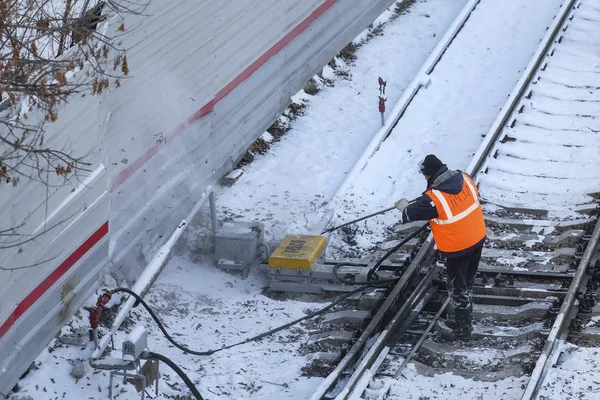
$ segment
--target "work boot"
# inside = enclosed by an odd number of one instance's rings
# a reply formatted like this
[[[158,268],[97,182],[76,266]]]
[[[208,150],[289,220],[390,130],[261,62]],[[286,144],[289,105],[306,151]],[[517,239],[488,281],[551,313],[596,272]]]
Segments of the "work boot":
[[[463,341],[470,341],[472,333],[472,310],[470,307],[465,309],[456,309],[456,328],[453,328],[453,332],[455,333],[457,339]]]

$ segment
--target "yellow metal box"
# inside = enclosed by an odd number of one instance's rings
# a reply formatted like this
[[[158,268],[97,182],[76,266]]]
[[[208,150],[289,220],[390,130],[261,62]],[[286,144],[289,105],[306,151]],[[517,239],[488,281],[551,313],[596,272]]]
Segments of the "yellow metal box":
[[[304,270],[309,270],[314,263],[324,250],[326,246],[326,238],[323,236],[297,235],[286,235],[281,243],[275,250],[268,261],[269,268],[280,268]]]

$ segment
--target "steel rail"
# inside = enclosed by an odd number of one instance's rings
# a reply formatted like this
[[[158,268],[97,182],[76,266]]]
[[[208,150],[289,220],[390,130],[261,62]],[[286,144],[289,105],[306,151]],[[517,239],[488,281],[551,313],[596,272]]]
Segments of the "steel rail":
[[[557,37],[573,10],[577,0],[565,0],[561,7],[561,11],[546,34],[539,47],[504,106],[503,110],[496,119],[467,169],[473,178],[482,168],[487,157],[497,142],[501,134],[517,108],[535,75],[546,58],[551,47],[558,41]],[[597,245],[600,231],[600,222],[596,222],[596,226],[566,295],[558,315],[550,331],[541,355],[538,360],[523,394],[522,400],[532,400],[536,397],[552,359],[552,355],[557,346],[559,337],[564,333],[569,321],[568,314],[571,310],[576,300],[576,295],[579,290],[586,273],[586,268]]]
[[[382,331],[389,315],[390,310],[397,306],[403,292],[416,273],[419,273],[419,268],[421,264],[431,253],[433,249],[433,241],[431,233],[399,281],[394,287],[367,327],[352,347],[336,367],[322,383],[312,395],[311,400],[321,400],[339,384],[343,373],[353,366],[361,356],[367,352],[367,347],[372,338]]]
[[[337,400],[345,400],[353,397],[352,395],[363,391],[365,382],[364,377],[372,368],[377,369],[382,358],[380,355],[388,352],[409,327],[413,320],[429,301],[431,297],[438,289],[432,285],[433,279],[438,273],[441,267],[435,264],[412,292],[408,298],[381,332],[377,340],[369,350],[368,356],[363,358],[357,366],[341,391],[335,398]]]
[[[465,171],[470,174],[474,180],[477,173],[481,170],[485,160],[491,151],[508,122],[512,116],[528,87],[547,55],[548,51],[553,44],[556,37],[562,27],[574,5],[577,0],[565,0],[561,6],[561,10],[548,30],[542,41],[512,92],[485,137],[482,143],[474,155],[472,160]]]
[[[597,249],[600,241],[600,218],[596,224],[590,240],[578,266],[577,273],[570,286],[559,312],[551,329],[541,354],[531,375],[530,379],[521,400],[531,400],[536,398],[546,373],[551,365],[552,355],[556,348],[559,342],[559,338],[566,330],[570,321],[569,314],[575,304],[576,296],[585,282],[584,278],[587,274],[587,267],[591,260],[592,256]]]
[[[421,346],[425,341],[427,339],[428,335],[434,327],[441,315],[446,309],[451,299],[448,296],[442,305],[427,327],[423,334],[420,338],[418,342],[414,345],[410,352],[405,358],[403,362],[393,376],[394,379],[398,379],[402,374],[404,368],[412,359]]]
[[[517,84],[501,111],[488,132],[469,165],[465,171],[474,178],[483,165],[486,159],[523,96],[546,56],[548,51],[570,12],[576,0],[566,0],[561,6],[561,11],[555,19]],[[401,280],[394,288],[371,322],[358,340],[334,370],[321,384],[311,398],[311,400],[319,400],[324,399],[326,395],[340,383],[342,374],[352,364],[356,365],[359,355],[366,354],[374,361],[380,353],[366,349],[368,342],[374,337],[377,332],[382,332],[382,324],[383,318],[394,303],[398,302],[398,297],[407,282],[423,259],[426,254],[430,254],[434,247],[432,235],[430,234],[413,261],[403,276],[407,280]],[[351,173],[339,190],[337,194],[348,187]],[[463,15],[462,18],[461,29],[468,18]],[[377,339],[375,344],[384,343],[381,339]],[[355,378],[352,382],[355,384],[360,380]],[[454,35],[456,35],[460,29],[456,29]],[[363,368],[363,372],[368,369]]]
[[[405,110],[422,86],[429,86],[429,75],[430,75],[460,31],[466,23],[470,16],[481,0],[469,0],[419,71],[391,113],[391,119],[376,135],[369,144],[366,150],[337,190],[332,199],[332,204],[349,186],[351,181],[364,166],[367,161],[378,148],[403,115]],[[384,316],[388,314],[389,309],[396,301],[407,281],[401,279],[396,285],[364,332],[331,374],[325,379],[312,396],[311,400],[322,399],[338,382],[343,371],[362,354],[368,340],[380,326]],[[417,260],[422,260],[425,254],[430,253],[434,247],[433,238],[431,233],[402,277],[410,277],[414,273],[418,264]]]

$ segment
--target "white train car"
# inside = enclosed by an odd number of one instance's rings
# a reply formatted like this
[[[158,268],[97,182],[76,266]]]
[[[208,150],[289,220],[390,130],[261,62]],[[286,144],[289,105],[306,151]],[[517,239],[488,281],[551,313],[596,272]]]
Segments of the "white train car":
[[[85,155],[91,170],[64,184],[61,177],[48,177],[58,184],[48,187],[33,181],[22,181],[15,187],[3,186],[0,195],[0,229],[18,227],[28,241],[19,246],[0,248],[0,393],[6,395],[41,350],[98,286],[99,274],[106,266],[134,278],[138,266],[146,264],[144,257],[163,243],[208,187],[215,184],[241,157],[249,145],[268,128],[307,80],[391,4],[394,0],[234,0],[153,0],[144,15],[129,15],[125,21],[115,16],[99,27],[108,35],[122,35],[118,28],[124,21],[126,31],[121,40],[127,54],[131,77],[121,81],[121,87],[98,96],[73,97],[60,111],[59,120],[47,128],[47,146],[69,149],[76,155]]]

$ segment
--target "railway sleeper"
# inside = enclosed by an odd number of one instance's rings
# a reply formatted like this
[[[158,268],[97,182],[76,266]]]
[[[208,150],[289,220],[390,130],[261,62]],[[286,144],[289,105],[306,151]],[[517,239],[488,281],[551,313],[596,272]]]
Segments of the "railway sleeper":
[[[419,350],[418,361],[427,365],[433,368],[452,368],[458,371],[466,372],[470,374],[475,371],[486,374],[491,372],[495,373],[508,370],[512,373],[517,372],[518,375],[527,372],[533,362],[532,355],[536,353],[535,345],[528,343],[517,345],[507,344],[501,348],[479,347],[459,347],[444,343],[440,343],[430,340],[426,340]],[[514,366],[519,366],[519,369],[515,369]]]
[[[527,276],[555,277],[560,278],[569,278],[573,277],[572,268],[569,264],[543,264],[532,262],[527,262],[525,261],[517,265],[501,264],[496,265],[484,262],[480,263],[478,271],[481,274],[499,274],[497,273]]]
[[[472,340],[476,341],[481,340],[491,340],[498,343],[505,342],[522,342],[533,339],[540,338],[546,336],[541,333],[543,326],[543,322],[536,322],[520,327],[501,326],[482,324],[477,324],[473,326],[472,336]],[[436,334],[444,340],[450,340],[454,337],[452,329],[446,325],[445,321],[439,321],[436,325]]]
[[[533,302],[546,302],[549,304],[553,304],[557,297],[550,297],[542,299],[538,298],[519,297],[505,296],[491,295],[485,294],[479,294],[475,293],[473,296],[473,302],[477,304],[497,305],[504,306],[509,306],[516,307],[524,305]]]
[[[348,325],[361,327],[366,325],[368,318],[369,320],[373,312],[366,310],[343,310],[330,313],[325,315],[323,321],[320,322],[325,325]]]
[[[497,204],[496,202],[491,201],[481,198],[481,204],[491,204],[499,207],[507,212],[517,214],[522,214],[534,216],[539,217],[544,217],[548,215],[548,210],[544,209],[539,209],[522,206],[516,204],[512,205]],[[505,138],[509,138],[507,135]]]
[[[417,251],[422,241],[418,238],[415,238],[410,240],[399,248],[397,251]],[[389,250],[398,244],[402,240],[392,240],[384,243],[379,246],[383,250]],[[401,253],[395,253],[396,257],[390,259],[391,263],[397,262]],[[401,260],[404,261],[404,258]]]
[[[481,320],[492,319],[496,321],[511,321],[534,320],[541,320],[548,317],[550,308],[553,304],[545,302],[531,302],[515,307],[500,305],[474,304],[473,309],[473,317]]]
[[[571,229],[556,235],[543,235],[532,233],[507,233],[503,231],[497,233],[493,231],[488,231],[488,241],[496,242],[500,242],[506,246],[514,246],[517,248],[522,248],[524,244],[539,245],[544,245],[550,247],[554,247],[567,244],[575,244],[581,241],[584,231],[581,229]]]
[[[600,344],[600,326],[586,326],[580,333],[577,344],[580,345],[585,345],[589,346],[596,347]]]
[[[549,234],[554,231],[564,232],[569,230],[578,229],[584,229],[587,225],[594,220],[590,218],[583,218],[565,221],[542,220],[538,219],[515,219],[499,217],[487,214],[485,218],[488,224],[504,227],[509,227],[521,231],[536,232],[544,232],[545,234]]]
[[[304,376],[317,377],[325,377],[332,371],[342,358],[342,353],[339,351],[331,350],[329,351],[325,351],[313,353],[308,356],[309,360],[308,364],[301,368]]]
[[[317,294],[336,293],[345,293],[359,288],[359,286],[334,284],[328,282],[288,281],[271,281],[270,288],[273,290],[294,293],[313,293]],[[359,308],[372,309],[375,307],[385,298],[385,294],[383,290],[373,290],[362,293],[360,292],[349,296],[346,300],[355,303]]]
[[[600,322],[600,302],[595,302],[591,311],[592,312],[586,315],[590,318],[593,318],[599,322]]]
[[[335,331],[323,332],[314,334],[309,336],[308,341],[311,345],[322,346],[331,346],[335,347],[344,345],[349,343],[355,338],[356,334],[355,332],[345,331],[341,331],[337,330]]]
[[[578,213],[587,215],[592,216],[600,215],[600,204],[598,203],[589,203],[587,204],[581,205],[574,208],[574,211],[578,212]]]
[[[475,280],[474,294],[481,295],[507,297],[523,297],[537,299],[544,301],[548,301],[547,298],[555,298],[563,295],[567,292],[561,285],[557,284],[529,283],[530,282],[516,282],[511,286],[499,286],[483,285],[480,278]]]
[[[564,247],[548,251],[535,251],[509,250],[489,248],[484,248],[482,254],[482,260],[489,259],[495,260],[497,264],[503,264],[514,265],[515,259],[519,260],[545,264],[552,263],[569,262],[577,254],[578,248]]]
[[[523,375],[524,373],[524,365],[517,365],[498,371],[493,371],[475,370],[471,371],[453,368],[434,367],[426,365],[418,361],[414,360],[412,362],[418,372],[422,375],[432,377],[436,375],[448,373],[477,381],[494,382],[508,378]]]
[[[323,265],[328,266],[339,265],[361,267],[368,267],[371,262],[373,257],[368,257],[366,258],[342,258],[334,260],[332,259],[326,259],[323,261]],[[396,269],[402,267],[404,260],[408,258],[410,254],[398,252],[393,254],[394,258],[401,261],[401,263],[389,261],[392,259],[384,260],[380,267],[387,267],[391,269]]]

